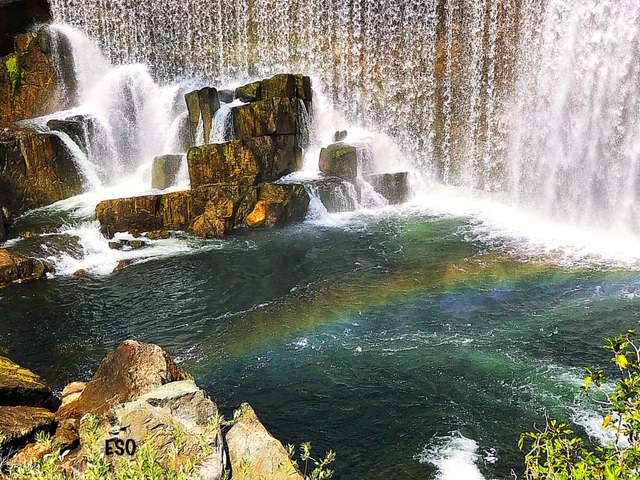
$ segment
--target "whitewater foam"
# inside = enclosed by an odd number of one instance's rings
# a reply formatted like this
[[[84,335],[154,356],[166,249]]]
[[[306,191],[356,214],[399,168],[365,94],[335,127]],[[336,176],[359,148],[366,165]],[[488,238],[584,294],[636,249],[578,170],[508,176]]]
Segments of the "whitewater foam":
[[[477,442],[464,436],[461,432],[456,431],[446,436],[436,437],[418,454],[413,458],[422,463],[428,463],[434,466],[438,469],[437,480],[485,480],[477,464],[482,461],[482,457],[478,454],[479,446]]]

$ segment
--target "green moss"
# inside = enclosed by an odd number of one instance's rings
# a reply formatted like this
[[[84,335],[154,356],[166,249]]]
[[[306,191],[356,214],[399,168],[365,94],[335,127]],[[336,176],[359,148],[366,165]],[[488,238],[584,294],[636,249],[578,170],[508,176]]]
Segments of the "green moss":
[[[11,54],[5,58],[5,64],[8,71],[10,80],[14,91],[19,88],[23,79],[24,73],[21,68],[18,54]]]

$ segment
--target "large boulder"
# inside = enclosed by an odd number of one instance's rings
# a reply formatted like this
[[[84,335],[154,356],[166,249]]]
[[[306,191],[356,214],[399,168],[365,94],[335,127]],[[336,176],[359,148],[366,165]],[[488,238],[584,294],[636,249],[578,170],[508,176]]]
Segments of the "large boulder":
[[[116,405],[104,419],[101,430],[102,434],[96,444],[107,459],[114,460],[113,454],[106,452],[107,439],[120,438],[124,443],[131,438],[139,444],[131,460],[135,460],[143,442],[152,444],[158,454],[158,464],[165,468],[174,468],[191,461],[197,463],[196,472],[206,472],[206,479],[221,479],[228,465],[221,428],[221,424],[217,423],[218,408],[205,392],[197,387],[192,381],[177,381],[161,386],[142,396],[138,400]],[[179,456],[174,454],[177,442],[181,442]],[[81,437],[81,442],[86,451],[89,443]]]
[[[75,401],[60,407],[56,414],[56,419],[60,421],[72,418],[78,419],[89,413],[99,416],[106,414],[114,406],[119,404],[133,401],[161,386],[176,381],[191,378],[177,366],[169,354],[156,345],[143,343],[133,340],[127,340],[121,344],[103,360],[92,379],[82,391],[80,395]]]
[[[182,155],[164,155],[154,158],[152,166],[152,188],[163,190],[175,184],[182,161]]]
[[[19,283],[44,278],[46,274],[53,271],[53,266],[47,262],[38,259],[25,257],[5,249],[0,249],[0,287],[4,286],[10,283]]]
[[[283,136],[265,136],[234,141],[221,144],[206,145],[190,149],[187,156],[191,188],[196,189],[202,186],[223,184],[230,185],[255,185],[262,182],[274,181],[300,168],[302,161],[302,151],[293,135]]]
[[[245,139],[253,137],[275,135],[295,135],[299,130],[299,120],[298,103],[296,99],[288,98],[270,98],[268,99],[259,101],[232,108],[231,112],[234,132],[237,139]]]
[[[186,94],[185,98],[187,105],[189,117],[189,122],[192,138],[195,143],[200,120],[203,124],[204,142],[207,145],[210,141],[210,136],[213,124],[213,119],[215,114],[220,107],[220,102],[217,90],[212,87],[206,87],[199,90],[193,91]]]
[[[76,100],[76,81],[71,48],[66,38],[51,33],[46,26],[36,31],[16,36],[16,51],[0,59],[0,123],[7,123],[48,114],[71,107]]]
[[[43,431],[52,432],[54,426],[55,418],[53,413],[47,409],[39,407],[23,406],[0,406],[0,457],[4,457],[33,440],[38,431]]]
[[[21,128],[6,128],[0,131],[0,205],[8,208],[15,214],[62,200],[81,193],[83,188],[81,178],[71,154],[60,138],[52,134],[44,134]]]
[[[261,479],[278,480],[303,480],[303,476],[291,460],[281,442],[276,439],[271,435],[260,421],[254,411],[249,404],[243,403],[233,426],[227,433],[226,437],[234,480],[257,480]]]
[[[268,228],[279,227],[302,221],[306,215],[310,201],[310,198],[303,185],[297,184],[265,184],[260,189],[259,200],[251,213],[247,216],[246,220],[247,226],[252,227],[264,226]]]
[[[0,406],[30,406],[35,407],[50,408],[53,403],[53,395],[51,389],[42,381],[40,377],[31,371],[16,364],[6,357],[0,356]]]
[[[358,157],[356,147],[344,143],[338,142],[321,149],[319,164],[320,171],[326,175],[338,177],[352,180],[356,178],[358,174]]]
[[[247,84],[236,88],[235,97],[244,102],[252,102],[277,98],[297,98],[302,100],[306,103],[312,101],[312,85],[310,77],[299,74],[279,74],[267,79]]]
[[[408,172],[398,172],[396,173],[387,173],[371,175],[367,177],[369,183],[373,186],[374,190],[386,198],[389,204],[400,204],[406,202],[409,196],[409,191]]]

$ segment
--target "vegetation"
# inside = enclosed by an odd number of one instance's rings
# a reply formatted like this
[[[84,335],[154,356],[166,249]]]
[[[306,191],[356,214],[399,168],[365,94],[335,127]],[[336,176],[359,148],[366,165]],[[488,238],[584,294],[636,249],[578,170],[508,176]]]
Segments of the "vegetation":
[[[140,447],[132,459],[123,458],[113,464],[106,459],[99,446],[104,433],[97,418],[90,415],[83,419],[81,437],[83,441],[83,451],[87,467],[84,473],[72,472],[64,468],[63,455],[53,444],[49,435],[42,432],[36,437],[36,444],[46,448],[50,453],[41,458],[20,466],[12,466],[8,468],[9,478],[18,480],[188,480],[195,477],[196,468],[211,452],[211,446],[208,442],[212,434],[224,427],[230,427],[244,415],[244,411],[240,409],[234,412],[234,420],[226,421],[222,415],[215,416],[198,439],[196,452],[187,448],[187,436],[183,429],[175,428],[172,432],[172,449],[167,459],[161,459],[161,453],[153,442],[148,439]],[[330,451],[324,459],[316,460],[311,457],[311,444],[305,443],[300,446],[300,460],[304,463],[303,471],[305,480],[330,480],[334,472],[327,467],[335,460],[335,454]],[[251,478],[251,462],[243,459],[240,477]],[[288,450],[293,466],[298,466],[295,456],[295,447],[289,445]],[[226,471],[223,480],[230,479],[230,472]]]
[[[547,421],[543,431],[523,433],[519,443],[520,448],[527,451],[525,459],[525,478],[530,479],[558,479],[595,480],[640,479],[640,344],[635,330],[629,330],[625,334],[607,339],[604,348],[612,354],[612,361],[617,367],[619,375],[614,386],[607,382],[607,375],[601,370],[587,370],[587,376],[584,381],[584,392],[588,395],[607,412],[601,427],[611,434],[611,441],[606,446],[594,446],[576,434],[568,425],[553,420]]]
[[[12,86],[14,92],[20,85],[23,79],[24,73],[21,68],[19,60],[19,56],[16,54],[5,57],[5,63],[9,76]]]

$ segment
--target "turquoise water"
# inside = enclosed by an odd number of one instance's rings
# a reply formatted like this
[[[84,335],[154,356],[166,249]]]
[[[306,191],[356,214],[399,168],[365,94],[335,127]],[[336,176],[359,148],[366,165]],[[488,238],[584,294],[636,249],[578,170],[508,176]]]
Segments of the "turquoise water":
[[[468,217],[443,216],[407,209],[358,214],[331,224],[308,223],[278,231],[264,231],[212,242],[182,239],[174,254],[147,259],[113,275],[59,276],[51,280],[0,289],[0,346],[9,348],[13,359],[41,374],[59,393],[68,381],[89,378],[101,359],[119,342],[130,337],[159,344],[176,356],[229,415],[243,400],[251,403],[271,432],[286,443],[310,441],[319,455],[331,448],[339,454],[335,466],[339,479],[474,478],[509,478],[511,469],[519,470],[523,456],[516,448],[518,433],[544,421],[544,412],[586,426],[582,431],[598,436],[598,412],[578,392],[584,366],[607,366],[607,354],[597,348],[604,338],[636,325],[640,308],[640,279],[634,269],[584,262],[572,265],[553,256],[521,257],[503,243],[473,234],[475,221]],[[45,245],[66,245],[67,252],[78,250],[74,237],[57,234],[17,243],[16,248],[41,252]],[[42,221],[37,216],[23,221],[26,226]]]

